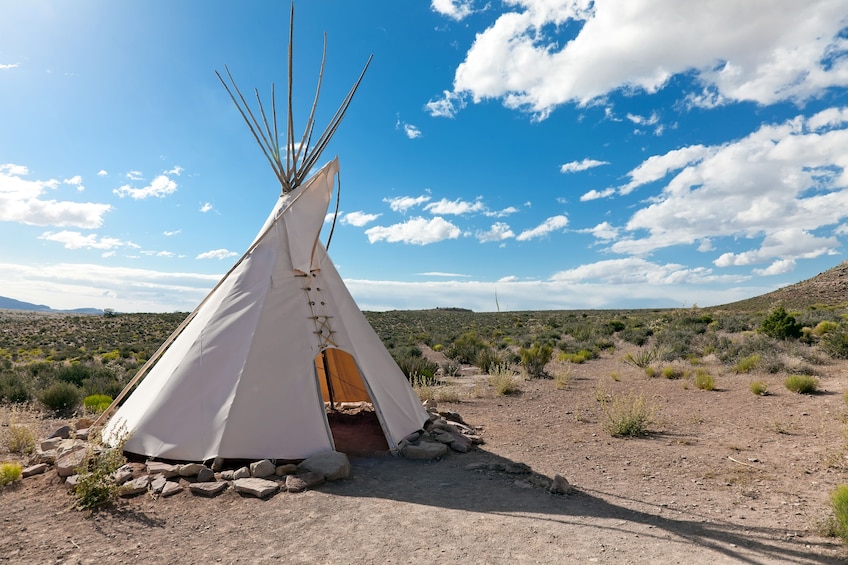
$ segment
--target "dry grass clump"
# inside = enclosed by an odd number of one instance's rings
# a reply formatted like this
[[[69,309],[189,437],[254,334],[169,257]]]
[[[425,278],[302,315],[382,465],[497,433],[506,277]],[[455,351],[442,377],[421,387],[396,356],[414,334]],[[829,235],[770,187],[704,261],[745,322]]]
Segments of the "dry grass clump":
[[[22,455],[28,455],[34,452],[36,443],[37,432],[27,420],[31,419],[31,408],[26,405],[14,405],[9,408],[5,431],[3,435],[3,445],[9,453],[14,453]]]
[[[819,383],[817,378],[807,375],[789,375],[784,382],[785,387],[789,390],[801,394],[811,394],[817,391]]]
[[[600,404],[604,419],[603,427],[606,432],[615,437],[637,437],[647,435],[649,431],[649,426],[653,423],[656,410],[646,399],[644,395],[636,395],[631,393],[626,396],[597,393],[596,398]]]
[[[749,388],[752,393],[756,395],[763,396],[768,395],[768,385],[765,381],[755,380],[750,383]]]
[[[5,486],[21,479],[22,467],[19,463],[2,463],[0,466],[0,486]]]
[[[714,377],[704,370],[703,369],[699,369],[694,376],[693,381],[696,388],[703,390],[711,391],[715,389],[715,382]]]
[[[497,365],[491,372],[488,378],[488,382],[495,390],[496,394],[500,396],[513,394],[520,391],[520,378],[508,365]]]

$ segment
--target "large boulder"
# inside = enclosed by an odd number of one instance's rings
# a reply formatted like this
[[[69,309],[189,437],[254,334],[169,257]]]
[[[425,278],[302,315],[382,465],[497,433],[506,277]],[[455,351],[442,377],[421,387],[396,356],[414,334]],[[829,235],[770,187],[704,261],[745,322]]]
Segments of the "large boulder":
[[[335,451],[330,451],[315,455],[306,459],[298,465],[299,469],[321,473],[327,481],[332,481],[347,478],[350,473],[350,463],[346,454]]]
[[[56,471],[60,477],[67,477],[73,475],[86,459],[89,454],[85,446],[80,445],[66,452],[56,459],[55,463]]]
[[[442,443],[436,442],[426,442],[422,441],[418,445],[412,444],[405,445],[401,450],[401,454],[408,459],[421,460],[432,460],[440,458],[444,456],[448,453],[448,446]]]
[[[275,474],[276,469],[276,465],[267,459],[264,459],[250,464],[250,473],[253,478],[264,478]]]

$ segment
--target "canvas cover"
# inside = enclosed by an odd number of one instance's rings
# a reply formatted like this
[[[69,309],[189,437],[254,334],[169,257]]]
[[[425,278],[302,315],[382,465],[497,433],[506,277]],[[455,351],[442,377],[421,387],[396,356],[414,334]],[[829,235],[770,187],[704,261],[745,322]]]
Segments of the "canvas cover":
[[[107,442],[129,433],[124,450],[147,456],[197,462],[217,457],[241,459],[300,459],[335,448],[323,405],[331,388],[337,402],[351,399],[372,401],[391,449],[405,436],[422,427],[427,415],[414,391],[353,300],[319,239],[338,168],[336,158],[294,191],[280,197],[252,246],[252,250],[209,296],[194,317],[106,425],[103,434]]]

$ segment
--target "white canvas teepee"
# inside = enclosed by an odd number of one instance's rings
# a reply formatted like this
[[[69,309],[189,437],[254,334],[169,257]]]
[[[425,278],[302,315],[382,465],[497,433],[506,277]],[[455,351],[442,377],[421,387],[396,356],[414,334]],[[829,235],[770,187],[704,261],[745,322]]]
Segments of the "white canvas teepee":
[[[188,461],[202,461],[218,457],[236,459],[300,459],[335,448],[324,402],[366,401],[372,403],[390,448],[396,450],[399,440],[422,427],[428,416],[416,394],[355,303],[319,239],[339,168],[336,158],[304,182],[305,162],[314,162],[326,142],[298,157],[294,146],[289,112],[288,153],[296,156],[283,166],[273,130],[267,124],[263,133],[272,141],[264,147],[284,190],[247,253],[221,281],[150,362],[138,374],[150,371],[105,426],[102,437],[112,443],[128,434],[125,451],[147,456]],[[355,85],[326,132],[336,128],[355,90]],[[245,111],[239,106],[258,141],[258,136]],[[311,135],[312,116],[306,131]]]

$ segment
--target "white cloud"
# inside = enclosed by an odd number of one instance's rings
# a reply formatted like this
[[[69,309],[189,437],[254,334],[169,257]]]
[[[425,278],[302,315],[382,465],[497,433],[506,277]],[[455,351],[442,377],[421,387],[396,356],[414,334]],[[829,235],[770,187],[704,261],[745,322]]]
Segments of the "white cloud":
[[[624,284],[628,285],[628,292],[631,284],[644,284],[661,285],[713,283],[718,281],[731,282],[742,282],[746,277],[734,276],[720,276],[714,275],[711,269],[701,267],[689,269],[682,265],[670,263],[662,264],[652,263],[641,258],[631,257],[620,259],[604,260],[556,273],[551,277],[552,281],[568,283],[594,282],[606,284],[620,285]]]
[[[129,185],[123,185],[112,192],[122,198],[128,196],[136,200],[145,199],[149,197],[153,197],[162,198],[173,193],[177,190],[178,186],[173,180],[164,175],[158,175],[148,186],[141,188],[134,188]]]
[[[758,275],[763,276],[771,276],[783,274],[790,272],[795,269],[796,261],[793,259],[787,259],[783,260],[776,260],[768,267],[764,269],[754,269],[753,272]]]
[[[408,209],[422,204],[432,199],[428,196],[422,195],[417,197],[401,196],[403,197],[384,198],[383,201],[389,204],[391,210],[401,213],[406,213]]]
[[[727,252],[713,262],[717,267],[742,266],[763,263],[774,258],[808,259],[817,257],[824,254],[835,254],[834,249],[840,245],[836,237],[824,238],[817,237],[800,228],[789,228],[770,233],[765,236],[759,249],[752,250],[736,254]]]
[[[108,174],[109,173],[105,170],[101,169],[97,174],[99,176],[107,176]]]
[[[519,210],[515,207],[511,206],[498,211],[492,211],[488,210],[483,212],[485,216],[499,218],[508,216],[518,212]]]
[[[484,243],[501,241],[515,237],[515,233],[511,230],[509,225],[503,222],[497,222],[491,226],[489,230],[485,232],[479,232],[475,235],[479,241]]]
[[[470,278],[472,275],[453,273],[444,272],[440,272],[434,271],[436,272],[427,272],[417,273],[417,275],[424,276],[430,276],[450,278]]]
[[[563,215],[558,215],[546,219],[543,223],[536,227],[522,232],[515,238],[519,241],[527,241],[536,238],[542,237],[549,234],[554,231],[560,230],[566,227],[568,223],[567,217]]]
[[[380,217],[382,214],[370,214],[360,211],[354,211],[356,212],[351,212],[344,215],[341,221],[342,223],[358,227],[362,227]]]
[[[779,124],[766,124],[744,138],[718,146],[685,148],[650,158],[630,173],[632,180],[625,187],[629,190],[646,183],[666,177],[672,170],[676,171],[659,194],[633,214],[625,226],[628,236],[614,243],[610,249],[618,253],[637,254],[649,253],[657,249],[711,239],[714,245],[719,237],[763,238],[763,248],[756,253],[728,254],[717,260],[716,265],[751,264],[777,257],[784,259],[807,257],[833,252],[838,242],[831,238],[809,236],[813,231],[830,226],[836,229],[848,216],[848,131],[838,112],[828,111],[808,118],[798,117]],[[794,234],[798,244],[814,243],[810,248],[787,245],[784,234]]]
[[[629,113],[626,115],[627,119],[637,125],[649,126],[657,124],[659,121],[659,117],[656,112],[652,112],[652,114],[647,117]]]
[[[367,229],[365,233],[370,243],[381,241],[394,242],[422,245],[434,243],[448,239],[457,239],[461,234],[461,230],[456,226],[440,217],[435,217],[429,220],[419,217],[414,217],[405,222],[388,226],[377,226]]]
[[[225,249],[217,249],[201,253],[195,257],[198,259],[219,259],[219,260],[228,258],[238,256],[238,253]]]
[[[29,174],[27,167],[13,164],[2,164],[0,168],[0,221],[5,221],[42,226],[74,227],[86,229],[102,227],[104,215],[112,209],[111,205],[88,202],[59,201],[54,199],[44,199],[45,191],[54,190],[59,186],[59,181],[52,179],[46,181],[30,180],[23,178]]]
[[[579,231],[582,233],[590,233],[597,239],[603,241],[610,241],[616,239],[619,234],[619,229],[613,226],[608,222],[603,222],[591,228]]]
[[[180,176],[181,173],[184,169],[180,166],[176,166],[171,169],[167,171],[166,171],[162,174],[169,175],[173,175]]]
[[[609,162],[586,158],[581,161],[573,161],[562,165],[560,168],[560,173],[570,173],[584,171],[596,167],[609,164]]]
[[[845,4],[830,0],[748,0],[743,3],[727,0],[704,3],[673,0],[629,0],[625,5],[611,0],[512,0],[515,10],[504,13],[478,36],[454,74],[453,89],[431,105],[443,115],[454,115],[457,109],[450,101],[470,97],[476,102],[486,99],[500,99],[509,108],[527,110],[543,120],[555,107],[567,103],[588,104],[616,91],[653,93],[663,88],[674,75],[688,74],[704,88],[689,100],[717,104],[724,100],[745,101],[767,104],[788,100],[799,102],[819,96],[828,87],[848,84],[848,61],[845,40],[838,35],[845,24]],[[553,34],[566,26],[580,29],[572,40],[563,43]]]
[[[143,176],[141,172],[136,170],[132,170],[125,174],[127,179],[135,181],[142,180],[143,180]]]
[[[79,175],[75,175],[77,176],[62,180],[63,184],[71,185],[76,187],[78,191],[82,192],[86,189],[82,183],[82,177]]]
[[[440,117],[453,118],[461,110],[466,106],[467,102],[465,96],[447,91],[443,91],[442,97],[431,100],[424,105],[426,109],[432,117]]]
[[[214,209],[213,205],[209,202],[205,202],[200,206],[199,211],[202,213],[206,213],[211,211]]]
[[[512,282],[516,282],[520,280],[518,276],[513,275],[509,275],[511,276],[506,276],[499,279],[498,280],[497,282],[506,283]]]
[[[0,64],[0,70],[8,70],[16,68],[20,65],[16,63],[12,63],[14,64]]]
[[[125,247],[138,248],[138,246],[130,242],[126,242],[116,238],[106,237],[99,238],[96,234],[83,235],[81,232],[64,230],[59,232],[44,232],[38,238],[44,240],[57,242],[62,244],[67,249],[94,249],[111,250],[116,248]]]
[[[453,20],[460,21],[474,12],[473,7],[473,0],[431,0],[431,7],[434,11]]]
[[[167,237],[169,237],[177,235],[181,233],[181,229],[177,229],[177,230],[168,231],[164,231],[163,234]]]
[[[591,190],[584,194],[580,197],[580,201],[584,202],[608,197],[616,193],[616,188],[608,188],[599,191],[595,189]]]
[[[458,199],[451,201],[444,198],[439,201],[428,204],[423,208],[433,214],[461,215],[478,212],[485,210],[485,206],[479,198],[474,203]]]
[[[419,128],[411,124],[404,123],[403,128],[404,132],[409,139],[415,139],[421,137],[422,133]]]

